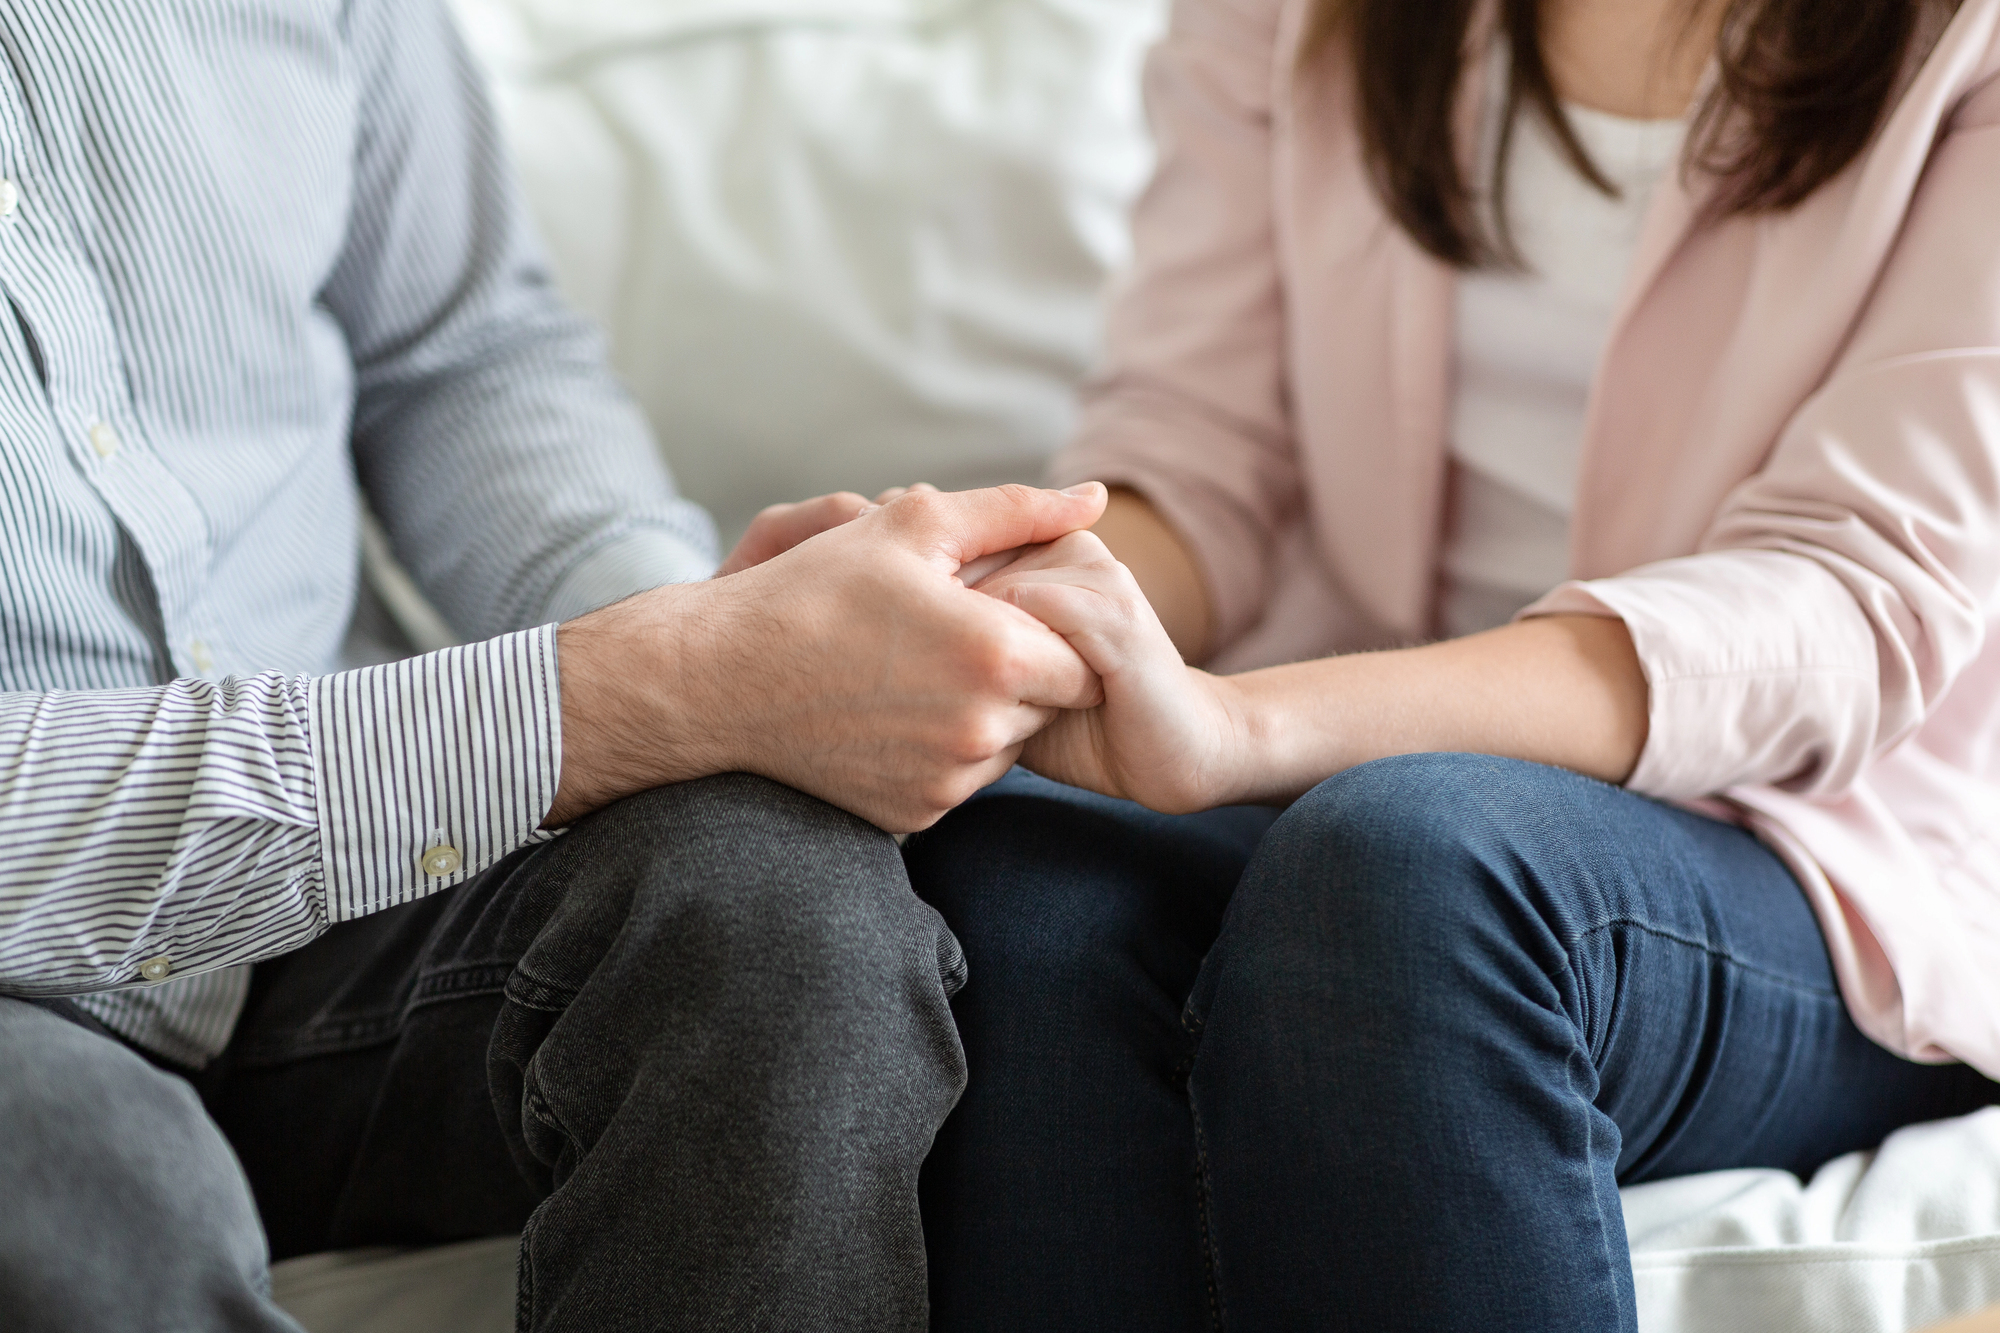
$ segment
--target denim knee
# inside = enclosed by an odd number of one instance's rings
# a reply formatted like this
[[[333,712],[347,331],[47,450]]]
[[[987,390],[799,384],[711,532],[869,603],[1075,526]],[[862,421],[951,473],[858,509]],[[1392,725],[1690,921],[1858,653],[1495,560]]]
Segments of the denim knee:
[[[229,1146],[186,1081],[157,1070],[115,1042],[25,1002],[0,999],[0,1125],[0,1195],[0,1303],[9,1329],[94,1330],[144,1326],[242,1329],[291,1327],[267,1302],[266,1247],[249,1186]]]
[[[860,819],[783,785],[747,774],[727,774],[642,792],[595,814],[572,830],[560,878],[565,902],[555,909],[565,964],[586,968],[608,953],[650,949],[649,941],[671,940],[676,957],[695,953],[718,972],[771,971],[830,979],[907,965],[912,956],[932,959],[948,988],[962,979],[963,961],[936,913],[911,895],[894,840]],[[530,956],[535,967],[545,966],[554,942],[544,936]]]
[[[1535,764],[1480,755],[1441,753],[1394,757],[1356,767],[1323,782],[1292,805],[1268,833],[1239,888],[1225,927],[1226,963],[1236,958],[1232,986],[1309,984],[1325,993],[1349,987],[1364,991],[1369,1003],[1395,1002],[1419,1009],[1443,988],[1458,962],[1527,953],[1524,972],[1564,967],[1563,947],[1577,933],[1576,905],[1539,896],[1524,866],[1536,856],[1566,856],[1567,816],[1608,789],[1581,776]]]

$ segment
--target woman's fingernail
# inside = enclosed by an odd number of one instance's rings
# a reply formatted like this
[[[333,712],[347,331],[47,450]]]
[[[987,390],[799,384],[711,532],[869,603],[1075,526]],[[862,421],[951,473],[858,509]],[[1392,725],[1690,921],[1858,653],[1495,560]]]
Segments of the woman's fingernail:
[[[1063,495],[1079,498],[1083,498],[1093,495],[1101,483],[1090,481],[1066,488],[1062,491]]]
[[[856,512],[856,517],[864,516],[881,508],[880,504],[872,503],[868,503],[859,508]]]

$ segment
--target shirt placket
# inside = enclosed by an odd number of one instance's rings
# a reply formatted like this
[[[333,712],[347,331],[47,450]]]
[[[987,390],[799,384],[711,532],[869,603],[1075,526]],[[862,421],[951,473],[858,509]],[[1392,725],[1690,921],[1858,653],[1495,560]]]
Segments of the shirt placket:
[[[88,222],[89,194],[84,186],[66,190],[58,165],[62,146],[45,142],[28,108],[17,70],[0,61],[0,280],[39,351],[49,411],[73,465],[129,535],[150,573],[168,649],[178,676],[219,675],[212,637],[199,622],[202,583],[212,555],[209,523],[194,495],[163,463],[133,409],[116,329],[105,293],[82,239]],[[60,72],[40,71],[44,95],[64,89]]]

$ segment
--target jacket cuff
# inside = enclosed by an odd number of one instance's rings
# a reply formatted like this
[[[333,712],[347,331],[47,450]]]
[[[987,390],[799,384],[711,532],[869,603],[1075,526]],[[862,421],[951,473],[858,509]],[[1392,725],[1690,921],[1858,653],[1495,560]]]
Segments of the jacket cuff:
[[[1646,795],[1684,801],[1745,784],[1771,784],[1807,796],[1839,791],[1851,783],[1871,757],[1881,706],[1874,634],[1852,596],[1830,572],[1813,560],[1781,552],[1735,549],[1664,561],[1611,578],[1565,583],[1521,612],[1519,618],[1564,614],[1610,616],[1625,622],[1649,685],[1649,732],[1639,763],[1625,785]]]

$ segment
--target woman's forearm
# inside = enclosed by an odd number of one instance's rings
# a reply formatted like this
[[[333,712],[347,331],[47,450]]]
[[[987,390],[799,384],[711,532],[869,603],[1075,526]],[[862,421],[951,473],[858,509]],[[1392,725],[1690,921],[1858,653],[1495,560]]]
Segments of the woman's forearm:
[[[1234,791],[1217,795],[1236,802],[1289,800],[1343,769],[1380,757],[1430,751],[1488,753],[1564,767],[1618,784],[1635,768],[1647,736],[1648,688],[1629,634],[1618,619],[1556,615],[1413,649],[1356,654],[1252,672],[1215,681],[1237,718],[1240,763],[1228,766]]]

